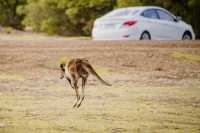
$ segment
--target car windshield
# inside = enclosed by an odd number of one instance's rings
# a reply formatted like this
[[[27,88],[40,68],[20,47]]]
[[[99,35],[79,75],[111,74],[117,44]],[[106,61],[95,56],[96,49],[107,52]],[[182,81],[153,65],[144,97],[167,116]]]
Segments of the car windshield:
[[[117,9],[119,10],[115,10],[110,12],[103,17],[121,17],[131,15],[135,15],[139,10],[134,9],[136,10],[132,9]]]

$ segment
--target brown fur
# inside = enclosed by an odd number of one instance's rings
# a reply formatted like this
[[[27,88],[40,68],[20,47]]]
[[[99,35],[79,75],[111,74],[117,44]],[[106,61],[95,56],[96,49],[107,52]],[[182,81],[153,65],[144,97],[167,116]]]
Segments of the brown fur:
[[[61,79],[65,77],[71,86],[75,91],[77,100],[73,107],[80,107],[85,96],[84,92],[84,88],[86,84],[89,74],[91,74],[93,75],[104,84],[108,86],[112,86],[111,85],[103,80],[95,71],[88,61],[89,60],[83,59],[73,59],[69,61],[68,66],[65,65],[67,64],[60,64],[61,72]],[[82,79],[82,96],[81,98],[78,89],[78,83],[79,79]],[[66,68],[68,71],[68,76],[66,70]]]

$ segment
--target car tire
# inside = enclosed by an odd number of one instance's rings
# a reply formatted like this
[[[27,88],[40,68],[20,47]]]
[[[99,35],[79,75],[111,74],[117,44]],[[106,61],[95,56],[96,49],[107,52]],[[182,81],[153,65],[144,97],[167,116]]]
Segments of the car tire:
[[[192,40],[192,36],[190,32],[185,32],[183,35],[182,40]]]
[[[146,31],[142,33],[140,39],[141,40],[151,40],[151,36],[149,32]]]

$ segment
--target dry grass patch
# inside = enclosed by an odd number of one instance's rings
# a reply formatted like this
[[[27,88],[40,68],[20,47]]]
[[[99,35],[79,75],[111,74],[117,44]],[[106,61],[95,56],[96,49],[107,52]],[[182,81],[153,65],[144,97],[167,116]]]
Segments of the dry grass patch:
[[[0,74],[0,81],[11,81],[9,80],[14,81],[24,81],[25,79],[26,78],[22,75],[18,74],[9,74],[4,73]]]
[[[71,108],[75,100],[74,94],[72,89],[63,87],[58,85],[53,85],[46,88],[46,90],[38,91],[41,89],[36,86],[33,90],[41,92],[45,91],[48,95],[42,95],[38,94],[17,92],[11,93],[2,93],[0,99],[0,118],[2,127],[0,127],[0,132],[7,133],[25,133],[29,132],[36,133],[47,133],[84,132],[95,132],[99,133],[106,132],[115,132],[124,133],[134,132],[138,133],[151,131],[156,133],[163,132],[161,133],[176,132],[188,132],[195,133],[200,131],[199,123],[200,117],[198,113],[200,110],[198,103],[200,99],[198,97],[200,93],[198,87],[189,88],[185,87],[184,88],[178,87],[134,87],[120,84],[116,84],[111,87],[106,87],[97,84],[96,86],[88,85],[86,89],[86,99],[80,109]]]
[[[187,62],[194,63],[200,63],[200,55],[194,54],[185,53],[179,52],[175,52],[170,55],[170,56],[176,59],[183,60]]]

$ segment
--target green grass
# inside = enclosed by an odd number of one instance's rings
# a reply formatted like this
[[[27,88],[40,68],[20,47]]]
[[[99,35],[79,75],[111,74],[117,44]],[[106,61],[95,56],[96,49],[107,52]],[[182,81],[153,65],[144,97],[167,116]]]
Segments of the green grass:
[[[179,52],[175,52],[170,55],[170,56],[176,59],[182,60],[192,63],[200,63],[200,55],[185,53]]]

